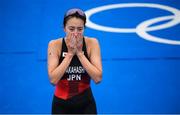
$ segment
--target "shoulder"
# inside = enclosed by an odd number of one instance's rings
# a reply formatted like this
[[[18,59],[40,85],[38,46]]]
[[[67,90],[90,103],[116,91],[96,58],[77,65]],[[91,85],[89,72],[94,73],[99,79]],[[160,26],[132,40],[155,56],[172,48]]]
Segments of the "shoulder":
[[[61,51],[62,42],[62,38],[57,38],[59,39],[56,39],[49,41],[48,46],[48,51],[52,51],[57,52],[58,55],[60,55]]]
[[[58,38],[56,39],[50,40],[48,44],[48,47],[59,47],[62,43],[62,38]]]
[[[93,37],[85,37],[85,41],[88,46],[92,46],[100,44],[98,42],[98,39]]]

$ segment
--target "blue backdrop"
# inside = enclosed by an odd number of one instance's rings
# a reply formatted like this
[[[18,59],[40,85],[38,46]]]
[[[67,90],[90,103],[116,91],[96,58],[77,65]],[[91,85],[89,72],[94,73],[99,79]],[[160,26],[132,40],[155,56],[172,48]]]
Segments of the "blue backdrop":
[[[132,4],[130,8],[129,6],[106,9],[105,10],[92,14],[89,18],[93,23],[108,27],[125,29],[130,28],[136,30],[132,32],[113,32],[110,30],[104,31],[104,27],[99,30],[88,25],[85,31],[86,36],[96,37],[99,41],[101,48],[103,71],[103,79],[101,83],[97,85],[91,82],[92,89],[97,103],[98,113],[153,113],[180,113],[180,52],[180,47],[179,43],[180,37],[180,27],[178,20],[180,21],[179,13],[180,1],[176,0],[124,0],[119,1],[107,0],[109,1],[98,0],[94,1],[90,0],[80,0],[78,1],[70,0],[0,0],[0,86],[0,113],[50,113],[54,88],[49,82],[47,72],[47,60],[46,55],[48,42],[53,39],[64,36],[62,23],[64,14],[67,9],[75,7],[81,8],[85,11],[89,11],[93,8],[114,4],[125,4],[127,5]],[[143,36],[139,35],[136,28],[139,24],[143,25],[147,21],[154,18],[162,17],[163,16],[174,16],[174,18],[165,19],[161,21],[154,23],[145,29],[144,30],[147,33],[151,36]],[[161,38],[171,40],[175,40],[173,44],[169,42],[165,43],[152,40],[152,36]],[[171,7],[176,13],[154,6],[156,4],[162,5],[166,7]],[[150,31],[147,31],[148,28],[163,24],[167,25],[164,27]],[[167,23],[176,19],[175,24],[168,27]],[[134,6],[132,3],[136,3],[143,4],[144,6]],[[144,4],[153,4],[152,8],[147,6]],[[140,33],[144,32],[142,27],[140,27]],[[150,40],[144,40],[148,38]]]

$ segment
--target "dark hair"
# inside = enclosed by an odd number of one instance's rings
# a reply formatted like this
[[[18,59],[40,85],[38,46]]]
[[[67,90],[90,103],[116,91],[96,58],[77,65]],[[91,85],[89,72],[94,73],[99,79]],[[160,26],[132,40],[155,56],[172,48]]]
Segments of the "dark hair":
[[[86,19],[86,15],[85,14],[81,9],[73,8],[74,9],[70,9],[65,13],[63,23],[64,28],[65,27],[68,20],[74,17],[82,19],[84,21],[84,25],[85,27]]]

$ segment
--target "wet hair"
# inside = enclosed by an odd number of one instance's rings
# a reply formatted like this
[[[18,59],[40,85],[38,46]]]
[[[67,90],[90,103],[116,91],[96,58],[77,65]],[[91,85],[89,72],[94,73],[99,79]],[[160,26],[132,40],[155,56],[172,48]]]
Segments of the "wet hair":
[[[68,20],[74,17],[82,19],[84,21],[84,25],[85,27],[86,20],[86,16],[84,12],[80,9],[76,8],[72,8],[74,9],[70,9],[65,13],[63,23],[64,28],[65,27]]]

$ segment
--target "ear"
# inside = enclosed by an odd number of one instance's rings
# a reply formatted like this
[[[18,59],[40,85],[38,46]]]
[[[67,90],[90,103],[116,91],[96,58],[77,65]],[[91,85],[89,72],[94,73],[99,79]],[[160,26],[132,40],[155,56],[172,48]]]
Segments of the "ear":
[[[63,29],[65,33],[66,31],[65,26]]]
[[[66,36],[67,34],[67,29],[64,27],[63,29],[65,33]]]

